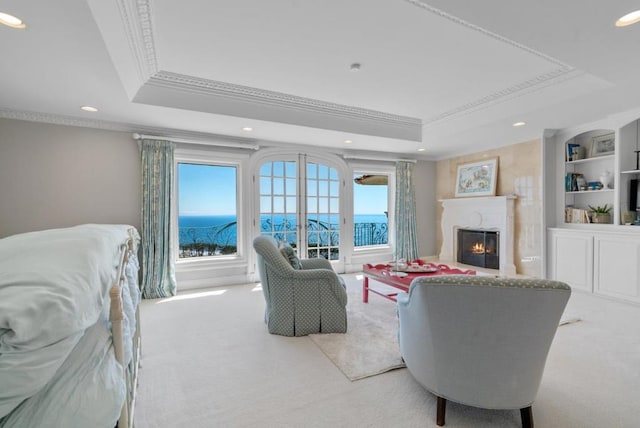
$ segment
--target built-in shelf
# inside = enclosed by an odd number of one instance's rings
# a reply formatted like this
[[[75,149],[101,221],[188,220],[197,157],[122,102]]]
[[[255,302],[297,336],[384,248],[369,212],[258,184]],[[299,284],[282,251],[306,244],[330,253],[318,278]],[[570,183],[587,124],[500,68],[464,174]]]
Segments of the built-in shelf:
[[[598,193],[612,192],[615,190],[613,189],[602,189],[598,190],[594,190],[578,191],[570,191],[566,192],[566,195],[577,194],[582,194],[589,193],[593,194]]]
[[[584,163],[588,163],[598,161],[613,159],[615,155],[613,154],[611,155],[599,156],[595,157],[591,157],[583,159],[572,161],[567,161],[566,164],[569,165],[579,164]]]

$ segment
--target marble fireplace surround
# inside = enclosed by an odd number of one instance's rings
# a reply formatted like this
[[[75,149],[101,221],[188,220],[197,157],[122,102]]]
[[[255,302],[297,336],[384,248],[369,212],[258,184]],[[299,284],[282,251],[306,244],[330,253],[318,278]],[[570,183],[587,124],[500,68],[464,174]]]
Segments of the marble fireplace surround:
[[[461,228],[479,230],[499,231],[499,274],[515,276],[516,272],[514,261],[514,206],[515,196],[497,196],[495,197],[475,197],[439,200],[443,206],[441,226],[442,230],[442,244],[439,256],[439,260],[445,263],[456,263],[457,253],[457,230]]]

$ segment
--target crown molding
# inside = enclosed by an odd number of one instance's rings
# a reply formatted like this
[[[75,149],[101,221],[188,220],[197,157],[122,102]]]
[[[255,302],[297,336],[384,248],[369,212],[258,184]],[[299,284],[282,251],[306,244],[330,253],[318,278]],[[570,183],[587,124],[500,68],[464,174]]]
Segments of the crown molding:
[[[255,145],[259,140],[225,135],[149,126],[137,124],[94,120],[69,116],[27,111],[20,111],[5,109],[0,109],[0,118],[52,124],[57,125],[79,127],[111,131],[132,133],[149,134],[187,140],[212,141],[224,141],[240,143],[245,143],[248,145]]]
[[[541,91],[552,86],[561,84],[567,81],[583,76],[585,73],[577,70],[567,71],[560,69],[556,69],[528,80],[503,89],[444,112],[436,116],[426,119],[423,123],[424,128],[425,127],[466,116],[475,112],[537,92]]]
[[[564,63],[557,59],[509,39],[494,33],[490,31],[449,14],[441,10],[427,4],[420,0],[404,0],[407,2],[428,12],[448,20],[454,23],[465,27],[468,29],[478,32],[487,37],[489,37],[506,44],[521,50],[527,53],[538,57],[556,65],[560,69],[566,72],[572,71],[574,68],[569,65]]]
[[[498,41],[537,57],[555,66],[552,70],[527,80],[513,85],[464,104],[423,121],[424,127],[465,116],[480,110],[530,94],[540,91],[551,86],[559,84],[583,75],[584,73],[550,56],[463,20],[431,6],[420,0],[405,0],[405,1],[430,13],[445,19]]]
[[[156,73],[158,69],[152,21],[151,16],[151,0],[119,0],[117,4],[129,46],[130,51],[136,64],[141,82],[146,82],[150,77]]]
[[[329,115],[390,124],[400,127],[420,127],[422,123],[419,118],[397,115],[378,111],[329,102],[246,86],[234,84],[165,71],[160,71],[149,79],[148,85],[169,88],[173,90],[196,93],[208,96],[221,97],[237,101],[256,103],[268,106],[291,109],[302,110]]]
[[[403,128],[421,129],[422,123],[420,119],[334,103],[251,87],[200,78],[167,71],[159,71],[155,45],[151,10],[152,6],[151,0],[119,0],[118,5],[131,52],[135,60],[142,81],[151,86],[159,86],[176,90],[226,98],[238,101],[257,103],[269,106],[302,110],[341,117],[347,117],[359,120],[380,122]]]

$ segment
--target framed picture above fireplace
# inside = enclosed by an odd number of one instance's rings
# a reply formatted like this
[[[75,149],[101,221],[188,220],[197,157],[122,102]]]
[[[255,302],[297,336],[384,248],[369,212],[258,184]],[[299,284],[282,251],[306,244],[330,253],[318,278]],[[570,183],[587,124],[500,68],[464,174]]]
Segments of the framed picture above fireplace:
[[[495,196],[496,192],[496,188],[498,171],[498,157],[495,157],[475,162],[460,164],[457,167],[455,197],[491,196]]]

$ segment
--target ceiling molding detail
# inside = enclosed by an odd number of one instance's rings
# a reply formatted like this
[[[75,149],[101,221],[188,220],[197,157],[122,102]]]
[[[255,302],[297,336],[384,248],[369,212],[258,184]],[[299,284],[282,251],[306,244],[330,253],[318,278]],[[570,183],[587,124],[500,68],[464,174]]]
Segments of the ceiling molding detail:
[[[0,109],[0,118],[45,123],[57,125],[80,127],[111,131],[163,135],[169,135],[175,138],[199,140],[224,141],[228,141],[251,144],[256,144],[259,140],[236,137],[225,135],[181,130],[168,128],[154,127],[129,123],[113,122],[87,119],[68,116],[36,112],[20,111],[4,109]]]
[[[141,82],[146,82],[158,70],[151,14],[150,0],[118,0],[118,7],[129,45],[130,50],[136,62]]]
[[[572,71],[574,68],[569,65],[564,63],[557,59],[547,55],[509,39],[499,35],[442,11],[427,4],[420,0],[405,0],[405,1],[431,13],[446,19],[457,24],[478,32],[486,36],[524,51],[554,64],[558,66],[561,70],[568,71]]]
[[[188,91],[211,96],[223,97],[235,100],[291,109],[302,110],[342,117],[348,117],[363,120],[388,123],[399,127],[420,128],[422,123],[420,119],[334,103],[251,87],[211,80],[165,71],[160,71],[151,77],[147,84],[170,88],[175,90]]]
[[[568,71],[561,69],[557,69],[550,72],[540,75],[528,80],[485,96],[425,120],[422,125],[425,127],[450,119],[458,118],[489,107],[540,91],[552,86],[557,85],[584,75],[584,72],[575,70]]]

